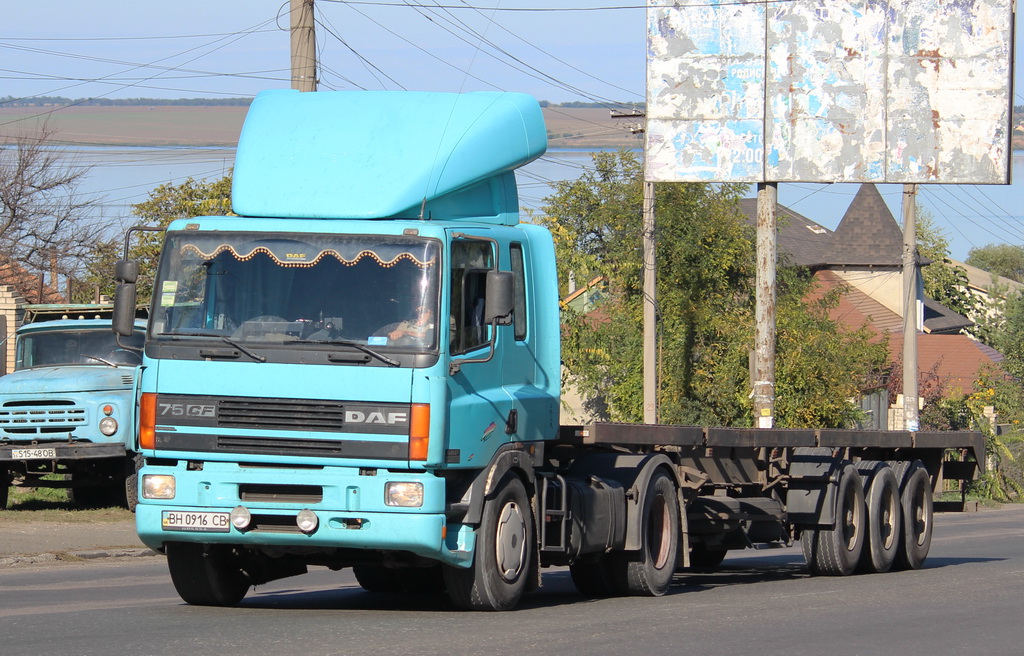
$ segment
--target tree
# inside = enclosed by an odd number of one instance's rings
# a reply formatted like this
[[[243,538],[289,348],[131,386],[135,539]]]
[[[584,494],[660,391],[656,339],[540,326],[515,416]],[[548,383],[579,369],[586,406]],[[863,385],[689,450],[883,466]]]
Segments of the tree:
[[[1024,283],[1024,246],[1007,244],[990,244],[982,247],[973,248],[969,251],[966,263],[991,273]]]
[[[150,192],[149,199],[132,207],[133,215],[139,219],[134,225],[165,228],[175,219],[212,215],[231,215],[230,207],[231,175],[218,180],[208,181],[197,181],[191,178],[178,185],[163,184]],[[163,233],[137,232],[133,236],[129,249],[129,258],[140,262],[140,274],[138,282],[138,300],[145,303],[150,298],[162,241]],[[97,247],[88,268],[88,281],[99,286],[102,292],[112,296],[114,288],[114,263],[123,256],[123,236],[105,241]]]
[[[659,421],[672,423],[750,426],[752,419],[748,358],[753,342],[754,244],[752,230],[737,209],[744,185],[666,184],[656,186],[659,331]],[[558,183],[539,220],[553,230],[561,281],[604,279],[608,291],[598,305],[580,312],[566,306],[563,312],[563,358],[567,371],[566,382],[575,386],[584,397],[603,399],[610,419],[638,422],[642,416],[642,275],[641,244],[643,175],[641,163],[632,152],[594,154],[594,166],[577,180]],[[839,426],[849,424],[859,412],[847,399],[856,395],[859,385],[884,357],[884,348],[867,343],[865,334],[842,331],[826,317],[827,305],[806,305],[802,299],[811,282],[792,269],[780,276],[777,425],[783,426]]]
[[[921,270],[925,294],[936,301],[974,321],[984,318],[985,309],[980,299],[970,291],[967,271],[962,267],[953,264],[949,256],[949,242],[928,212],[919,208],[915,223],[919,254],[932,262]],[[984,325],[978,325],[970,332],[979,338],[984,331]]]
[[[30,271],[56,271],[68,278],[73,278],[80,273],[98,245],[103,243],[113,224],[94,215],[100,199],[80,196],[77,190],[90,168],[76,165],[65,150],[51,146],[55,130],[44,124],[38,131],[0,141],[0,256]],[[51,286],[56,287],[56,280],[51,280]]]

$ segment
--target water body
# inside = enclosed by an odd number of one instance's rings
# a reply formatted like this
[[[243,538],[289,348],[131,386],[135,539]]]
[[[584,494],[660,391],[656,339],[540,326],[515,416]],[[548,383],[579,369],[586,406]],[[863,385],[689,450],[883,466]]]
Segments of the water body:
[[[72,158],[91,169],[80,193],[105,197],[100,211],[105,218],[123,218],[124,224],[131,224],[131,205],[146,200],[152,190],[162,184],[178,185],[190,177],[200,180],[220,178],[230,172],[234,158],[234,148],[150,148],[96,147],[68,151]],[[919,201],[950,241],[952,257],[963,260],[971,248],[994,243],[1024,244],[1024,152],[1017,151],[1012,159],[1012,185],[919,185]],[[544,204],[543,199],[552,193],[552,181],[576,179],[592,163],[592,153],[586,150],[552,149],[542,157],[519,171],[520,204],[525,210],[537,213]],[[781,204],[831,229],[837,226],[858,189],[856,184],[821,185],[798,183],[779,184],[779,200]],[[902,185],[878,185],[895,218],[901,217]],[[752,185],[750,195],[756,194]]]

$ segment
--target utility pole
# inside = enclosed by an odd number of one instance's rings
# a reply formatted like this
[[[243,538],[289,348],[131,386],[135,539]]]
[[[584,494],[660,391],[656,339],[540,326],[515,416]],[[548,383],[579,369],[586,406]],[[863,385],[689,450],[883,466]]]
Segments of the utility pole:
[[[903,225],[903,251],[902,255],[903,299],[903,400],[905,424],[904,429],[908,431],[919,431],[917,335],[918,314],[917,299],[917,279],[918,269],[916,235],[916,184],[904,184],[902,202]]]
[[[645,424],[654,424],[658,422],[658,389],[656,255],[655,188],[654,183],[645,180],[643,188],[642,264],[643,272],[643,419]],[[610,111],[611,119],[629,119],[646,120],[646,113],[635,109],[629,113]],[[636,124],[627,128],[634,134],[645,133],[643,124]]]
[[[291,54],[292,88],[301,91],[316,91],[317,87],[316,72],[316,50],[313,5],[313,0],[290,0],[291,28],[290,32]]]
[[[755,345],[752,392],[755,427],[761,429],[774,428],[775,372],[776,321],[777,202],[778,183],[759,183],[757,195],[755,322]]]

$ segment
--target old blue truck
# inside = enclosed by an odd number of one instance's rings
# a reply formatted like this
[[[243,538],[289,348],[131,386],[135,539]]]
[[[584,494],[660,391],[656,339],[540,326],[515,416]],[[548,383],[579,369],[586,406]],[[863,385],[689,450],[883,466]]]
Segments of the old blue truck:
[[[826,575],[920,567],[931,545],[933,492],[942,479],[969,479],[984,449],[980,435],[605,424],[561,427],[559,300],[552,235],[540,226],[520,222],[514,170],[545,152],[547,134],[537,101],[516,93],[332,92],[270,91],[258,95],[249,110],[238,144],[231,198],[236,217],[187,217],[168,226],[157,274],[141,372],[139,444],[143,458],[136,523],[142,542],[165,554],[174,587],[186,603],[236,605],[252,586],[317,567],[352,568],[361,586],[381,592],[444,591],[457,609],[508,610],[541,581],[541,568],[566,565],[581,592],[598,595],[662,595],[680,568],[718,565],[730,549],[801,542],[810,570]],[[114,330],[129,339],[138,263],[121,261]]]
[[[16,359],[14,371],[0,378],[0,508],[6,507],[10,486],[67,488],[70,500],[85,507],[113,506],[134,507],[136,494],[135,399],[136,372],[141,359],[137,351],[119,345],[111,331],[111,306],[95,304],[27,305],[24,324],[16,331]],[[128,340],[129,347],[142,346],[141,334]],[[146,326],[144,320],[137,320],[140,327]]]

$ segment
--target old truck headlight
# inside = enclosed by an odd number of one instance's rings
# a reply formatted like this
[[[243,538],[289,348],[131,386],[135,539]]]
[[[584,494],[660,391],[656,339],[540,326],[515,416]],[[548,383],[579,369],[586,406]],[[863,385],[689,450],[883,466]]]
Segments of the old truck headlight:
[[[423,505],[424,491],[422,482],[387,482],[385,490],[385,502],[387,506],[404,507],[420,507]]]
[[[173,475],[164,475],[151,474],[142,476],[142,495],[144,499],[174,499],[176,490],[175,479]]]
[[[117,432],[118,426],[117,420],[112,417],[108,416],[102,418],[99,422],[99,429],[102,434],[106,436],[112,436]]]

